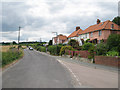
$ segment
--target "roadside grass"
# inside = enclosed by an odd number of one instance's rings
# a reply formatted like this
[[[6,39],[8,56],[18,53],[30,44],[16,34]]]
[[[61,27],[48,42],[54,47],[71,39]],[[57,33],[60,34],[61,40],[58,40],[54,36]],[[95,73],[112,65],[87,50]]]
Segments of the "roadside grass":
[[[7,52],[11,46],[9,45],[7,46],[0,46],[1,52]]]
[[[11,48],[11,46],[2,46],[2,51],[1,49],[2,53],[1,51],[0,54],[2,57],[1,59],[0,57],[0,63],[1,63],[0,67],[4,68],[6,65],[10,64],[16,60],[17,60],[23,57],[24,53],[22,49],[18,50],[15,45],[14,48]]]

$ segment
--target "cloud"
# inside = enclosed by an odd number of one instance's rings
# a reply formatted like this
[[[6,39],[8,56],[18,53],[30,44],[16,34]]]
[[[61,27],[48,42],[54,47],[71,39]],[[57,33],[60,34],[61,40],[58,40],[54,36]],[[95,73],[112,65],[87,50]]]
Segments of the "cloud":
[[[80,26],[83,30],[87,28],[87,27],[91,25],[96,24],[96,19],[98,18],[102,20],[100,21],[111,20],[118,14],[118,0],[113,1],[109,1],[103,0],[102,2],[98,0],[99,1],[89,0],[84,1],[76,0],[60,0],[62,1],[54,0],[26,0],[23,2],[3,2],[2,5],[2,32],[13,32],[5,35],[3,33],[3,41],[12,40],[17,40],[17,35],[18,27],[20,26],[22,27],[21,32],[21,41],[26,41],[27,38],[30,41],[34,40],[37,41],[41,38],[44,40],[42,41],[49,41],[55,35],[51,33],[53,32],[58,32],[58,34],[63,34],[68,35],[74,31],[76,26]]]

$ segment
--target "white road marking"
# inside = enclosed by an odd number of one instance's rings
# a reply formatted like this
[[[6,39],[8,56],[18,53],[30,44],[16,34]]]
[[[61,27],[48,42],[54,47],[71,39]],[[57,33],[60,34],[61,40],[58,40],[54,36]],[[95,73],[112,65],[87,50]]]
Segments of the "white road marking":
[[[68,66],[64,64],[61,60],[57,59],[60,63],[64,65],[72,74],[77,81],[80,86],[82,85],[79,80],[78,78]]]

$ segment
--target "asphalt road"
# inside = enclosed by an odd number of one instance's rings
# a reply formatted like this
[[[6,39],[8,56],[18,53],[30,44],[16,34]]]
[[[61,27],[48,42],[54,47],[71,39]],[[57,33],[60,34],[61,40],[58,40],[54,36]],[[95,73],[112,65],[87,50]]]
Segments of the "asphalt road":
[[[2,87],[5,88],[73,88],[72,81],[72,79],[68,70],[64,67],[54,58],[49,56],[43,55],[35,51],[31,51],[26,49],[24,52],[25,56],[17,63],[16,64],[5,71],[3,72],[2,77]]]

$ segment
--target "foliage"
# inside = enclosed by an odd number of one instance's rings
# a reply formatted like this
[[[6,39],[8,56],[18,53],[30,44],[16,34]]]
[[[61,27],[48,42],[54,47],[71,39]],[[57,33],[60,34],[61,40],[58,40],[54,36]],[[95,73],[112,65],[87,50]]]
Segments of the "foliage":
[[[52,45],[52,40],[50,40],[48,44],[48,45]]]
[[[15,60],[16,60],[23,56],[23,51],[21,50],[18,51],[17,49],[8,49],[10,50],[6,52],[2,52],[2,67],[14,61]]]
[[[65,51],[68,50],[74,50],[72,46],[62,46],[61,50],[60,51],[60,55],[66,54],[65,53]]]
[[[79,42],[74,39],[71,39],[68,43],[68,45],[72,46],[73,48],[77,48],[79,46]]]
[[[79,50],[82,50],[82,46],[79,46],[73,49]]]
[[[46,52],[46,48],[42,46],[38,46],[41,48],[39,50],[42,52]]]
[[[84,43],[86,44],[82,45],[82,50],[88,50],[92,47],[94,47],[94,44],[92,43]]]
[[[60,50],[62,46],[59,45],[55,46],[57,45],[52,45],[48,47],[48,52],[49,50],[50,54],[55,55],[59,55],[60,51]]]
[[[89,43],[87,42],[91,39],[88,39],[84,42],[87,43]]]
[[[107,45],[109,50],[113,50],[116,49],[114,50],[120,52],[120,34],[112,34],[108,37],[107,41]]]
[[[14,41],[12,42],[14,46],[15,45],[18,44]]]
[[[95,47],[92,47],[87,51],[91,54],[88,56],[88,59],[93,59],[94,57]]]
[[[16,47],[14,46],[12,47],[8,48],[10,49],[14,49]]]
[[[46,47],[42,46],[34,46],[32,47],[38,51],[45,52],[46,52]]]
[[[108,51],[106,55],[109,56],[119,56],[119,52],[115,51],[109,51],[109,53]]]
[[[115,24],[120,25],[120,16],[118,16],[114,18],[112,22],[117,23]]]
[[[106,54],[108,50],[107,45],[103,43],[99,43],[99,45],[98,43],[95,50],[96,54],[97,55],[106,55]]]

